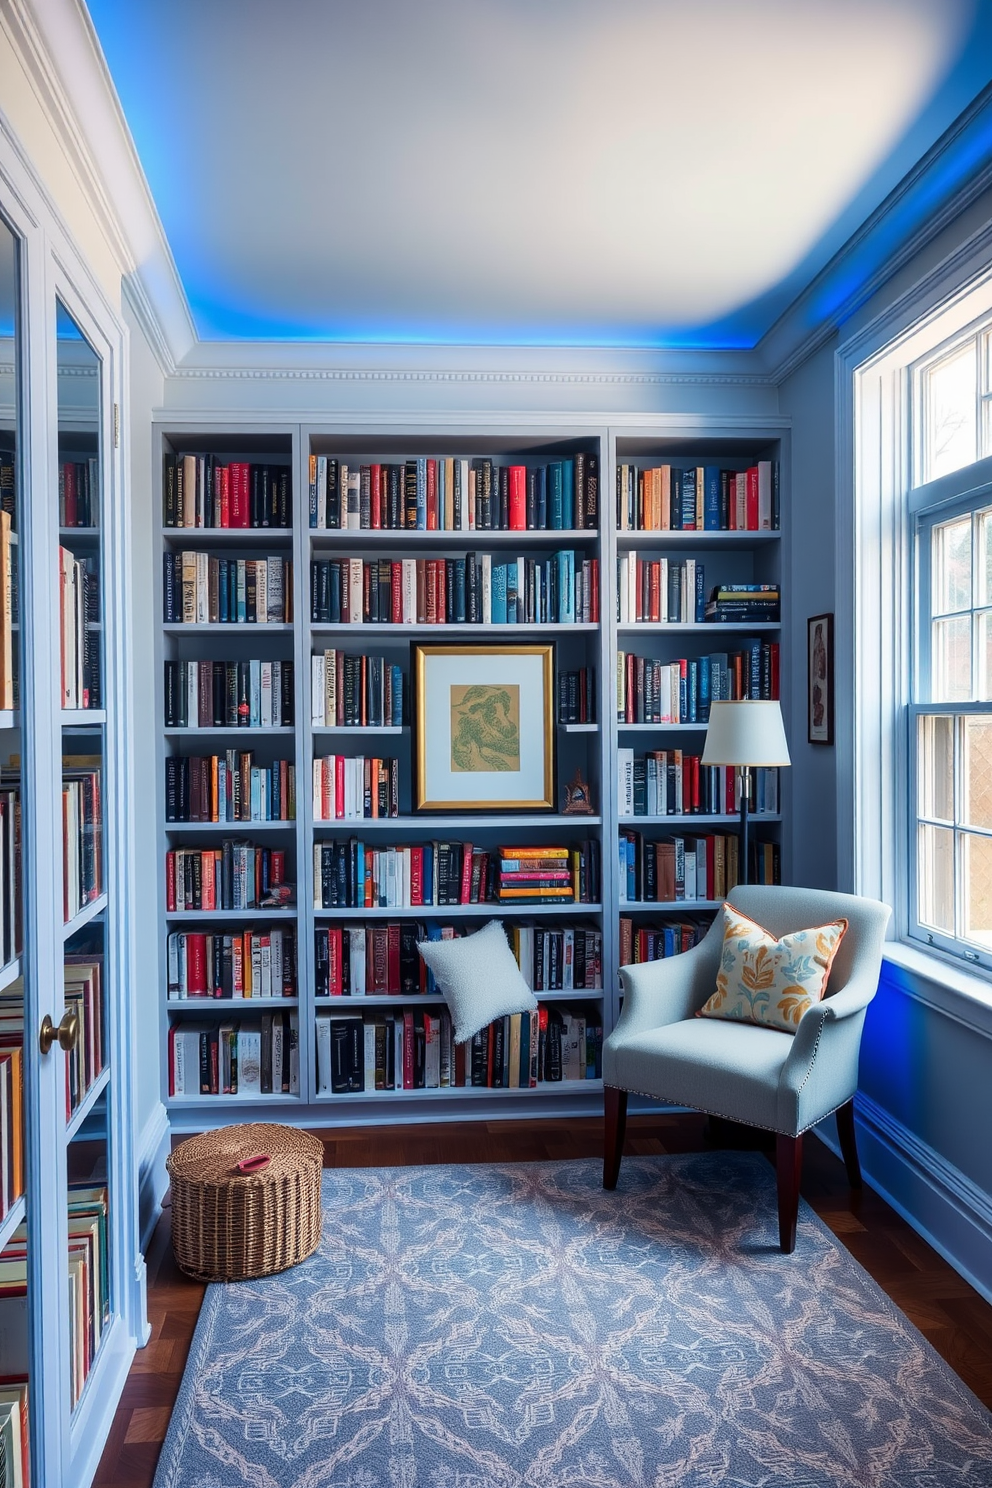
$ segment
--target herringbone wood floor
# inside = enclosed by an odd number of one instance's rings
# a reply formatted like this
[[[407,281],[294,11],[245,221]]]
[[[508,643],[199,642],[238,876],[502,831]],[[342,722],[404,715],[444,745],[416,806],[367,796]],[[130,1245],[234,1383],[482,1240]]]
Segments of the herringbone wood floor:
[[[802,1193],[817,1213],[985,1404],[992,1407],[992,1309],[870,1189],[851,1193],[842,1164],[815,1138],[805,1143]],[[174,1263],[169,1238],[168,1209],[157,1227],[148,1258],[151,1340],[133,1364],[93,1488],[150,1488],[172,1406],[177,1394],[204,1288],[181,1275]],[[596,1120],[532,1120],[345,1129],[315,1132],[325,1144],[325,1166],[384,1166],[438,1163],[562,1160],[602,1155],[602,1124]],[[712,1144],[714,1136],[734,1146],[749,1138],[728,1130],[704,1134],[704,1118],[694,1115],[631,1117],[625,1151],[634,1154],[694,1151]]]

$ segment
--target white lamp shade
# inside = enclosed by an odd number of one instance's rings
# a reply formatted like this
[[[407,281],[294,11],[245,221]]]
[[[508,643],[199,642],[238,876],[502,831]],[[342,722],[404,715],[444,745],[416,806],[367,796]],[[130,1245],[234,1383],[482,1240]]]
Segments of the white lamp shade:
[[[748,767],[783,767],[791,764],[779,701],[760,700],[712,701],[704,749],[701,758],[701,765]]]

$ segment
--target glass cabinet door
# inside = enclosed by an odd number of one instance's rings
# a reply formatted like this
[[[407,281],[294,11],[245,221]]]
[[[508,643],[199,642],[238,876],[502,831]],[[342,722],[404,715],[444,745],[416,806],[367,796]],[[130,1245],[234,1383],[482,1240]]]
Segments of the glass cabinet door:
[[[34,1229],[35,1216],[29,1208],[39,1196],[28,1188],[29,1145],[24,1087],[33,1080],[26,1067],[31,1055],[25,1046],[25,1029],[31,1026],[25,1003],[22,897],[21,762],[26,740],[20,724],[21,634],[18,612],[18,562],[23,492],[19,421],[21,378],[19,243],[6,223],[0,218],[0,1465],[0,1482],[29,1481],[29,1414],[33,1403],[31,1369],[33,1353],[29,1293],[37,1295],[38,1268],[28,1264],[29,1215]]]

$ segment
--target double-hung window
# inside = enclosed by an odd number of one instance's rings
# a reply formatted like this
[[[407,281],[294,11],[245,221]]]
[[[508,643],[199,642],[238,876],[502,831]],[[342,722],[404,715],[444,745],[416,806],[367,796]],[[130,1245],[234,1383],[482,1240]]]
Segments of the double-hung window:
[[[910,705],[910,848],[916,872],[910,872],[909,935],[992,970],[992,401],[990,385],[992,323],[986,322],[911,368],[914,484],[908,497],[914,533],[913,700]]]

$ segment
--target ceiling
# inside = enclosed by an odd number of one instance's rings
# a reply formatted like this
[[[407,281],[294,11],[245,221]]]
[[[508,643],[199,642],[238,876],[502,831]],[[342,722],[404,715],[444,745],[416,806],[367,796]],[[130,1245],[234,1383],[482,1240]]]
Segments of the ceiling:
[[[540,345],[752,347],[992,77],[991,0],[427,0],[138,0],[88,0],[88,5],[201,340]]]

